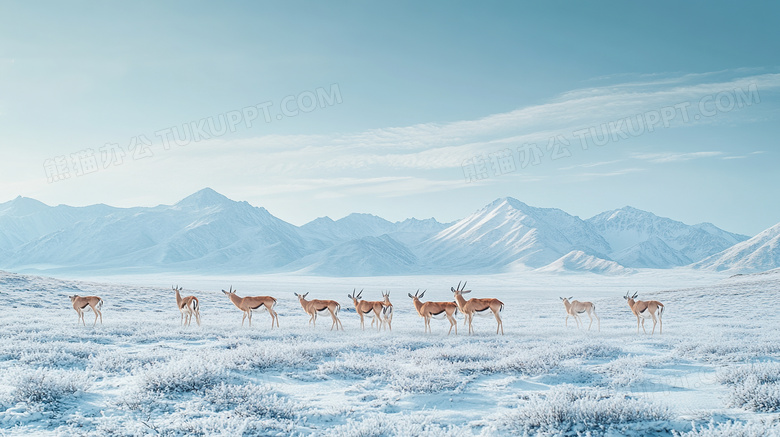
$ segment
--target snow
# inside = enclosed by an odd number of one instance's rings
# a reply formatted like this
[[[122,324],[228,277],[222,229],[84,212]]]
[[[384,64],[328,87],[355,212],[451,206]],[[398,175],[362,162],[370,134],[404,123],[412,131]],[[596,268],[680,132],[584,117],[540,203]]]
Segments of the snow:
[[[212,276],[181,274],[153,274],[61,279],[0,272],[0,297],[7,308],[0,322],[0,435],[242,435],[592,435],[779,435],[777,377],[780,342],[776,334],[779,315],[772,308],[780,282],[780,272],[729,277],[717,272],[680,268],[663,270],[639,270],[630,275],[568,274],[529,272],[461,277],[434,275],[371,277],[294,276],[285,274]],[[452,300],[449,288],[466,279],[474,297],[497,297],[506,304],[502,313],[506,335],[496,337],[492,318],[474,320],[476,335],[446,335],[446,322],[433,321],[433,333],[426,335],[406,293],[427,287],[426,299]],[[389,289],[395,310],[393,331],[359,330],[359,320],[345,296],[354,288],[363,289],[365,298],[380,300],[380,290]],[[219,290],[231,285],[242,295],[271,295],[277,297],[281,328],[271,330],[268,314],[257,314],[252,327],[240,327],[241,314]],[[666,304],[663,335],[636,334],[636,321],[622,297],[628,289]],[[324,323],[312,328],[292,292],[310,292],[309,297],[339,300],[344,331],[329,331]],[[565,313],[559,295],[595,302],[601,322],[601,331],[564,327]],[[100,295],[104,300],[104,325],[81,327],[67,295]],[[200,298],[203,326],[180,327],[172,284]]]
[[[608,243],[610,248],[607,254],[611,259],[626,267],[647,268],[667,268],[687,265],[719,252],[741,241],[748,240],[747,236],[731,233],[718,228],[709,222],[691,226],[680,222],[627,206],[620,209],[599,214],[587,220]]]
[[[632,272],[616,262],[598,258],[581,251],[572,251],[552,263],[536,270],[544,272],[561,272],[584,271],[605,274],[624,274]]]
[[[719,271],[726,271],[734,273],[751,273],[764,271],[777,268],[780,264],[780,222],[778,224],[760,233],[751,239],[736,244],[720,253],[714,255],[695,264],[694,267]]]

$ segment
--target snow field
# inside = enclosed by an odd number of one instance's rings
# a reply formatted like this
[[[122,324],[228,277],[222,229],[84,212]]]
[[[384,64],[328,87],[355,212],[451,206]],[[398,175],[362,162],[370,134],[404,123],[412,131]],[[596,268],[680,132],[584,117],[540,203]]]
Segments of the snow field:
[[[432,321],[433,334],[423,334],[423,320],[416,314],[406,293],[427,288],[426,298],[451,301],[455,277],[338,278],[271,276],[235,278],[139,277],[89,283],[0,273],[0,299],[8,309],[0,322],[0,430],[7,435],[291,435],[647,435],[768,435],[780,433],[778,385],[780,342],[776,335],[777,315],[769,311],[780,282],[780,275],[749,276],[722,280],[680,272],[655,273],[627,278],[606,278],[595,275],[502,275],[467,277],[474,297],[496,297],[504,301],[505,336],[496,336],[493,318],[475,318],[476,335],[467,336],[462,316],[458,317],[459,335],[446,336],[447,321]],[[364,297],[379,300],[380,290],[390,288],[395,311],[393,331],[359,330],[359,320],[346,296],[354,287],[365,288]],[[241,314],[219,290],[232,284],[240,296],[268,294],[277,297],[281,328],[272,330],[267,313],[256,313],[252,327],[240,326]],[[661,300],[666,306],[663,335],[636,334],[636,321],[621,296],[629,289],[640,292],[640,298]],[[292,292],[311,291],[309,297],[339,300],[345,332],[329,331],[330,317],[321,317],[313,329]],[[565,312],[558,295],[593,301],[601,321],[601,331],[564,327]],[[103,296],[104,325],[79,326],[67,294]],[[170,282],[184,286],[183,295],[195,294],[201,301],[202,326],[181,327]]]

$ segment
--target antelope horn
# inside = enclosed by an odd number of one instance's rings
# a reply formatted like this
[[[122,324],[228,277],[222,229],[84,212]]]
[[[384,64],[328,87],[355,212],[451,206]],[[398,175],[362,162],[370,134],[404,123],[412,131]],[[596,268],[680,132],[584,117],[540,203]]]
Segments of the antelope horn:
[[[467,282],[466,280],[463,284],[463,288],[460,290],[464,290],[466,286]]]

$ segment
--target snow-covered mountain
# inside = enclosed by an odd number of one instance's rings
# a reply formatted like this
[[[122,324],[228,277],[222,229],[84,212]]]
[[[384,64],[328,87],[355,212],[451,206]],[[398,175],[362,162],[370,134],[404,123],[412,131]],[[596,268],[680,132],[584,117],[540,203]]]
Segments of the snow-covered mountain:
[[[780,267],[780,222],[774,226],[745,241],[739,243],[721,252],[711,256],[693,265],[696,268],[720,271],[730,271],[736,273],[748,273],[761,272]]]
[[[354,213],[335,221],[328,217],[321,217],[310,222],[300,227],[301,231],[309,233],[313,237],[327,240],[333,243],[337,243],[344,242],[368,236],[378,236],[394,231],[395,227],[393,223],[382,218],[369,214]]]
[[[579,250],[591,255],[599,256],[609,251],[609,244],[587,223],[558,209],[532,207],[515,199],[507,197],[495,201],[419,244],[416,249],[434,270],[439,269],[456,271],[487,272],[516,268],[541,267],[574,250]]]
[[[366,276],[399,275],[415,273],[418,268],[418,260],[408,247],[385,234],[378,237],[368,236],[341,243],[323,251],[307,256],[289,265],[286,269],[304,273],[338,276]]]
[[[2,263],[9,268],[29,268],[84,270],[141,270],[145,268],[187,270],[245,271],[249,269],[264,271],[279,267],[324,247],[301,236],[296,227],[273,216],[266,209],[254,207],[245,202],[235,202],[209,189],[204,189],[171,206],[162,205],[152,208],[112,209],[109,214],[79,221],[21,246]]]
[[[619,274],[628,273],[630,270],[613,261],[605,260],[578,250],[570,252],[557,260],[547,265],[535,270],[547,272],[589,271],[590,272],[604,274]]]
[[[748,239],[749,237],[724,231],[709,223],[690,226],[680,222],[627,206],[616,210],[604,212],[586,220],[608,243],[611,249],[606,253],[611,259],[626,267],[647,268],[666,268],[687,265],[719,252],[737,243]]]
[[[0,251],[11,251],[23,245],[56,231],[72,225],[79,221],[108,215],[114,213],[118,209],[103,205],[95,205],[81,208],[62,205],[51,207],[36,200],[19,196],[13,200],[0,204]]]
[[[729,233],[708,223],[691,226],[628,207],[583,220],[558,209],[533,207],[510,197],[498,199],[457,222],[444,224],[432,219],[391,222],[371,214],[351,214],[336,221],[324,216],[298,228],[272,215],[266,209],[230,199],[207,187],[173,205],[151,207],[117,208],[101,205],[85,207],[49,206],[35,200],[21,197],[0,205],[0,268],[24,271],[150,272],[154,271],[234,273],[296,272],[340,276],[392,275],[434,273],[492,273],[516,270],[540,269],[547,271],[588,271],[600,273],[622,273],[630,270],[622,267],[667,267],[691,264],[746,240],[746,236]],[[766,254],[750,258],[756,269],[773,264]]]
[[[335,221],[328,217],[320,217],[300,227],[301,231],[310,238],[322,240],[332,244],[339,244],[366,237],[378,237],[384,235],[388,235],[405,244],[414,244],[446,228],[450,225],[441,223],[432,218],[424,220],[412,218],[399,222],[394,223],[379,217],[369,214],[354,213]]]

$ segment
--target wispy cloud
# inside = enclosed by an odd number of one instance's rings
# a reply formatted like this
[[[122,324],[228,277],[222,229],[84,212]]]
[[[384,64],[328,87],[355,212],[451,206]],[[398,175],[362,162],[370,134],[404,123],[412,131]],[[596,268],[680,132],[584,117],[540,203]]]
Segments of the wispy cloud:
[[[364,178],[352,177],[316,178],[285,180],[253,189],[253,194],[266,196],[283,194],[312,193],[317,197],[324,198],[344,197],[354,195],[372,194],[382,197],[399,197],[422,192],[432,192],[463,188],[469,186],[461,181],[443,180],[437,180],[425,178],[404,176],[397,177],[390,176],[386,177],[370,177]],[[490,183],[490,180],[486,180],[482,183]]]
[[[653,163],[670,163],[688,161],[696,159],[709,158],[722,156],[724,152],[716,151],[700,151],[702,152],[680,153],[669,152],[655,153],[635,154],[633,158],[646,161]]]
[[[745,155],[737,155],[725,156],[720,159],[726,160],[741,159],[751,158],[749,157],[751,157],[765,153],[764,151],[755,151],[749,153]]]
[[[591,168],[603,166],[610,165],[622,162],[625,160],[619,159],[620,160],[615,160],[596,162],[586,163],[574,165],[566,167],[559,168],[559,170],[564,171],[582,168]]]
[[[780,74],[765,74],[704,83],[693,83],[694,80],[711,79],[710,75],[701,74],[578,90],[563,94],[550,102],[475,119],[444,123],[428,123],[330,135],[301,135],[289,136],[277,135],[225,142],[216,149],[245,153],[250,150],[265,154],[266,162],[293,161],[304,163],[306,167],[325,168],[376,167],[428,169],[459,167],[464,159],[479,153],[488,153],[507,147],[514,150],[524,142],[539,143],[543,147],[551,136],[564,135],[572,139],[572,131],[684,102],[696,102],[703,97],[723,91],[730,91],[756,84],[761,91],[780,88]],[[656,160],[669,159],[684,160],[698,157],[675,156],[670,158],[655,157]],[[682,126],[682,120],[676,120],[671,127]]]
[[[583,154],[571,133],[575,131],[684,102],[696,102],[703,97],[756,84],[761,92],[780,89],[780,74],[758,74],[728,78],[726,73],[687,75],[676,77],[648,77],[643,81],[577,90],[562,94],[546,103],[474,119],[440,123],[426,123],[353,132],[316,135],[273,135],[229,140],[218,138],[190,145],[175,158],[192,168],[213,168],[217,171],[225,171],[237,178],[251,179],[261,175],[274,192],[331,188],[346,193],[374,192],[379,196],[389,196],[399,192],[448,190],[465,184],[460,169],[465,159],[508,149],[515,155],[522,144],[535,143],[545,154],[545,162],[549,162],[548,138],[562,135],[572,140],[571,152]],[[623,161],[638,160],[653,164],[669,163],[727,156],[723,152],[703,151],[688,153],[648,153],[629,157]],[[588,163],[573,163],[559,170],[568,171],[621,165],[620,158]],[[632,168],[623,171],[586,172],[578,176],[589,178],[616,176],[641,170]],[[673,128],[685,125],[678,117],[669,127]],[[351,186],[345,175],[354,177],[360,182]],[[709,122],[717,116],[699,122]]]

